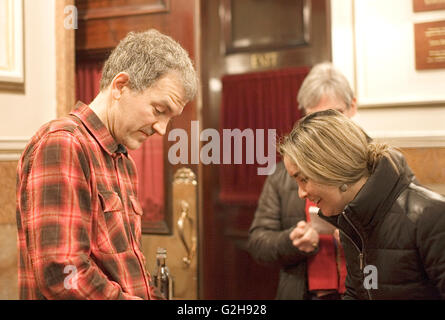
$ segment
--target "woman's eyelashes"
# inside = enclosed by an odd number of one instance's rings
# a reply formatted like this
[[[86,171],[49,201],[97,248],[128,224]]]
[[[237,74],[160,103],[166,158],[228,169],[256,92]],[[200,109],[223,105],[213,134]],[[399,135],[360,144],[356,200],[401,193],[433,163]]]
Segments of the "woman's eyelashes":
[[[308,182],[308,178],[306,177],[301,177],[299,178],[301,183],[307,183]]]

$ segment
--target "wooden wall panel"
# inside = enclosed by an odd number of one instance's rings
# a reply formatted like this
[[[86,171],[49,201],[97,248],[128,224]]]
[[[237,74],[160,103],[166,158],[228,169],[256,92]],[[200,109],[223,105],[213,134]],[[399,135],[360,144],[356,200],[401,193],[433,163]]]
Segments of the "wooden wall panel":
[[[17,161],[0,161],[0,222],[0,300],[19,299],[19,293],[18,286],[17,239],[16,210],[16,175]]]
[[[92,51],[105,51],[115,47],[120,39],[124,38],[127,33],[131,31],[143,31],[154,27],[164,33],[172,35],[175,25],[169,15],[163,15],[171,12],[170,0],[138,0],[124,1],[102,0],[98,1],[84,0],[78,0],[76,4],[79,10],[79,28],[76,34],[76,49],[81,52]],[[174,11],[183,11],[179,1],[175,1]],[[183,26],[190,24],[190,20],[176,23]]]
[[[57,116],[59,117],[67,115],[74,106],[76,101],[75,94],[75,30],[63,27],[66,17],[64,10],[68,5],[74,5],[74,0],[59,0],[55,2],[56,18],[56,67],[57,109]]]
[[[403,148],[402,151],[406,158],[409,165],[415,174],[420,183],[427,185],[435,191],[445,194],[445,148]]]
[[[18,162],[16,161],[0,161],[0,205],[0,224],[16,224],[16,170]]]

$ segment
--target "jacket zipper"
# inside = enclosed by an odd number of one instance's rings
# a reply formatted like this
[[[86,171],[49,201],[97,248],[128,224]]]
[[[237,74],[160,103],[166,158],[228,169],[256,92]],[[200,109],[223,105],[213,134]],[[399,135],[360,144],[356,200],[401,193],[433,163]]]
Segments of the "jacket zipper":
[[[361,272],[363,273],[364,265],[365,261],[364,260],[364,252],[363,248],[364,240],[362,236],[354,225],[346,215],[344,211],[343,210],[342,215],[346,220],[352,227],[354,230],[359,236],[361,240],[362,246],[361,250],[352,239],[344,232],[343,233],[353,244],[355,246],[359,253],[359,264]],[[365,289],[368,295],[369,300],[373,300],[369,289]]]

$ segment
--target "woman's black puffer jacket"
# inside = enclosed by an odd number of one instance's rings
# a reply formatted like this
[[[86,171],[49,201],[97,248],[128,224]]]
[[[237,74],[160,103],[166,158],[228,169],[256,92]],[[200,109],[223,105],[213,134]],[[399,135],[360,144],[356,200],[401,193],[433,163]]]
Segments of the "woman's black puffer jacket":
[[[380,160],[375,170],[352,202],[347,205],[342,215],[331,217],[320,216],[338,227],[347,262],[346,299],[445,299],[445,197],[412,183],[404,170],[399,154],[392,153],[392,158],[398,168],[397,172],[388,158],[384,157]]]

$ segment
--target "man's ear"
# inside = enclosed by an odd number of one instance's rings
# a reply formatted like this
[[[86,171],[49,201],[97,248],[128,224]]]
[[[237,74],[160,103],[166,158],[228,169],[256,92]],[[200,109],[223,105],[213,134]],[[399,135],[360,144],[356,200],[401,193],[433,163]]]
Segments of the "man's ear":
[[[357,112],[357,101],[356,97],[354,97],[351,102],[350,111],[350,117],[353,117]]]
[[[130,78],[127,72],[119,72],[113,79],[111,83],[111,92],[112,96],[115,100],[119,100],[122,94],[124,87],[128,88],[129,84],[129,80]]]

